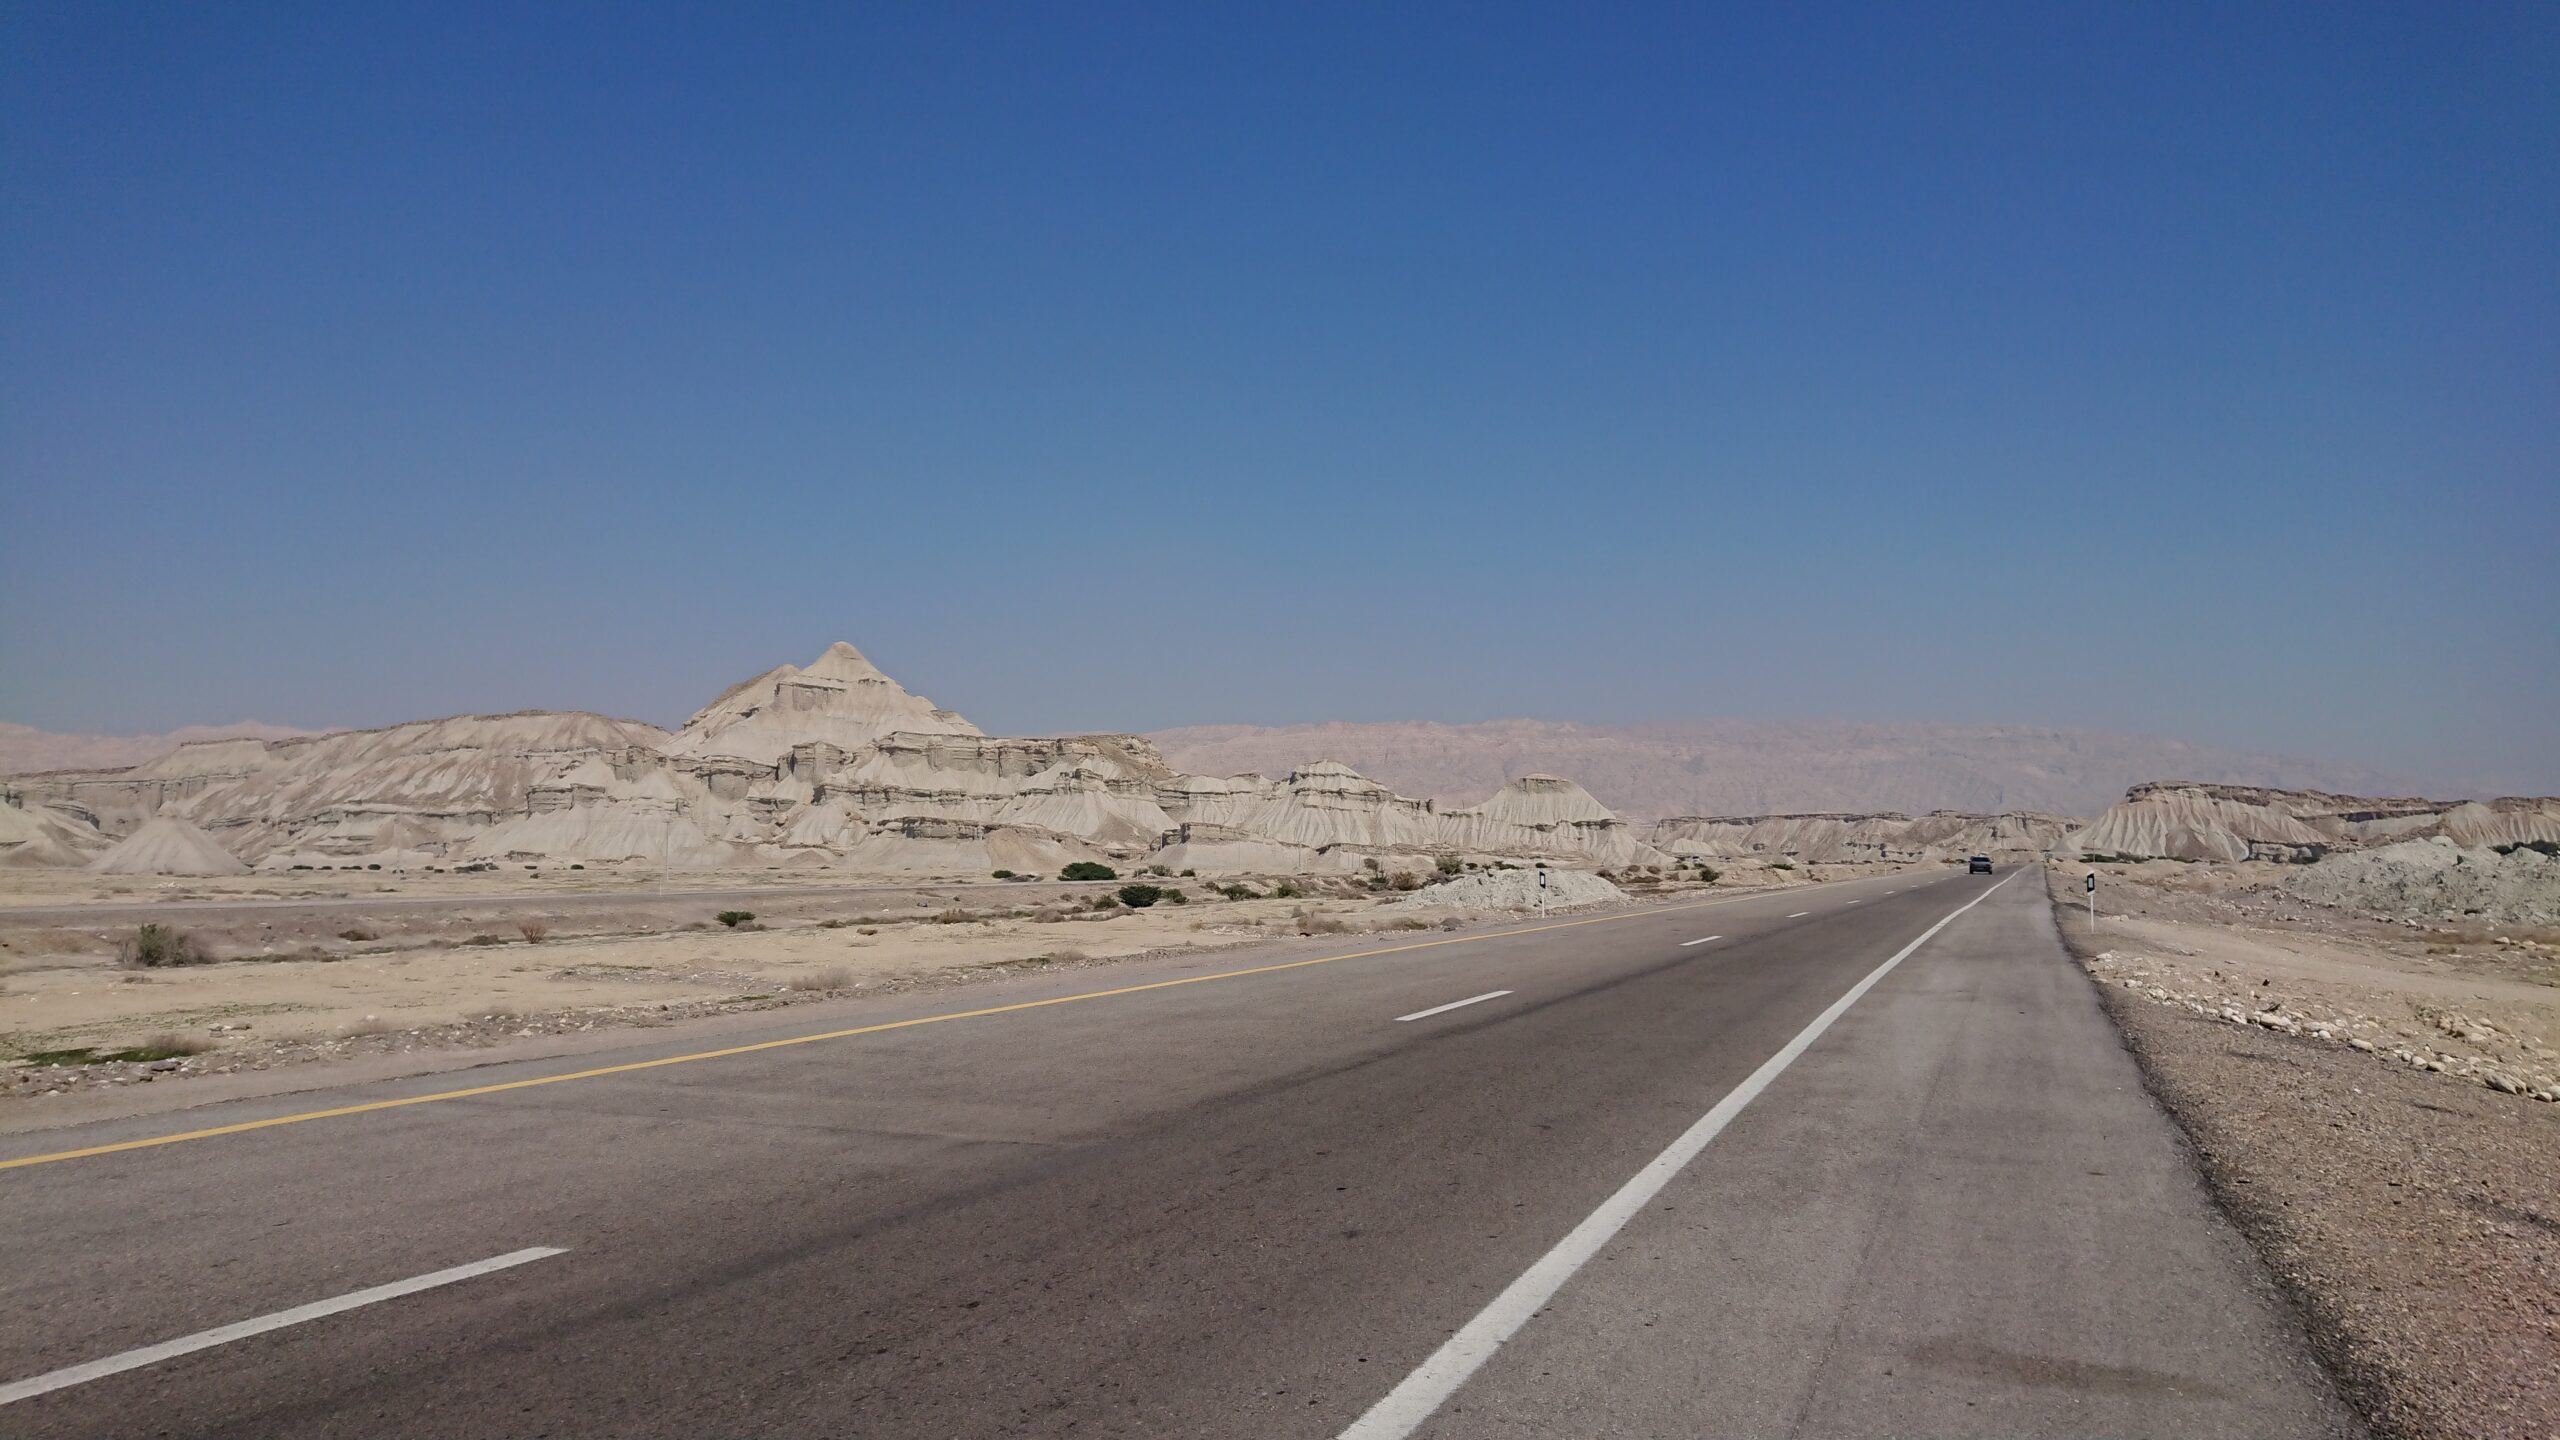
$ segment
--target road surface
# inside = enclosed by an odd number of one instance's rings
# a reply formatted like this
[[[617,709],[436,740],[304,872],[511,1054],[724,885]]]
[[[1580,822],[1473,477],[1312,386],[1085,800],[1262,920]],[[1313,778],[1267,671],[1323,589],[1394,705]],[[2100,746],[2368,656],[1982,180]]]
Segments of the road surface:
[[[625,1050],[6,1137],[0,1163],[0,1430],[12,1436],[1194,1436],[1289,1437],[2350,1435],[2355,1431],[2241,1243],[2221,1222],[2053,929],[2037,876],[1903,876],[1518,926],[1510,934],[1339,938],[805,1010],[746,1040],[637,1040]]]

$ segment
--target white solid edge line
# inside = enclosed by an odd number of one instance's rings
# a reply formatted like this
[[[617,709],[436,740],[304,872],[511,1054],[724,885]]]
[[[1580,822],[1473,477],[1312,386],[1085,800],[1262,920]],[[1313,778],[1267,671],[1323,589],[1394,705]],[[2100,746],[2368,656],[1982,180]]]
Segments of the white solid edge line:
[[[1723,938],[1719,935],[1712,935],[1687,941],[1679,942],[1681,948],[1699,945]]]
[[[1509,995],[1515,992],[1508,990],[1498,990],[1397,1017],[1398,1024],[1436,1015],[1484,1001]]]
[[[1338,1440],[1401,1440],[1419,1427],[1535,1314],[1741,1112],[1866,992],[1939,931],[2008,882],[2004,879],[1948,914],[1860,980],[1622,1186],[1395,1387],[1341,1433]]]
[[[1812,912],[1795,912],[1783,918],[1802,918]]]
[[[565,1253],[559,1247],[531,1247],[491,1258],[342,1295],[54,1371],[0,1387],[1,1406],[223,1344]]]

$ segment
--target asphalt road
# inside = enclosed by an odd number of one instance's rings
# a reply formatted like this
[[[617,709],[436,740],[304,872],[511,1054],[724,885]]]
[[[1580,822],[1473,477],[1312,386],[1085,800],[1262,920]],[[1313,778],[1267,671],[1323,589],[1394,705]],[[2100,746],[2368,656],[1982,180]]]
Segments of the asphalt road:
[[[2106,1435],[2305,1436],[2354,1432],[2239,1240],[2221,1223],[2053,930],[2037,877],[1887,877],[1485,936],[1337,939],[795,1012],[769,1048],[692,1059],[662,1037],[615,1052],[7,1137],[0,1174],[0,1427],[9,1436],[1293,1436]],[[504,1256],[510,1265],[96,1377],[56,1372],[313,1303]],[[331,1108],[353,1112],[154,1143]]]

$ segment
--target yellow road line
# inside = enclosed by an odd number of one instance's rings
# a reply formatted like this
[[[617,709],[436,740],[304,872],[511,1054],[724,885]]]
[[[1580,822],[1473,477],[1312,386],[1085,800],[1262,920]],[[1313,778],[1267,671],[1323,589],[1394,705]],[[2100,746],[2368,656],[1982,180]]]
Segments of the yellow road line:
[[[951,1012],[578,1071],[298,1113],[92,1147],[0,1160],[1,1171],[213,1138],[295,1124],[628,1073],[946,1022],[992,1016],[1181,986],[1253,976],[1338,962],[1707,908],[1764,897],[1744,895],[1615,915],[1559,922],[1480,935],[1456,937],[1179,978],[957,1012]]]

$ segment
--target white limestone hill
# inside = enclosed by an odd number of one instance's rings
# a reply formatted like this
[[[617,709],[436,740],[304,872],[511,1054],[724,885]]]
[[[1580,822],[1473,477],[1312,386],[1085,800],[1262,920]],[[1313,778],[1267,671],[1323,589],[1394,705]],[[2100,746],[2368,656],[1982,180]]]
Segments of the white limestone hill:
[[[2333,850],[2350,850],[2441,836],[2457,847],[2476,848],[2560,841],[2560,798],[2508,797],[2488,800],[2438,801],[2406,797],[2384,798],[2179,781],[2141,784],[2069,838],[2069,846],[2080,853],[2199,860],[2310,860]]]
[[[132,768],[17,776],[0,788],[10,805],[63,817],[69,849],[85,834],[99,846],[165,819],[217,833],[236,856],[262,869],[383,865],[386,870],[489,860],[718,868],[786,864],[885,873],[1043,872],[1086,858],[1214,871],[1353,871],[1367,862],[1426,871],[1441,853],[1611,866],[1666,858],[1570,780],[1523,776],[1477,806],[1450,809],[1399,794],[1339,763],[1312,762],[1275,781],[1259,774],[1182,775],[1140,736],[992,737],[897,685],[847,644],[834,645],[806,667],[780,666],[725,691],[675,732],[590,714],[549,712],[472,716],[282,740],[243,738],[191,744]],[[63,851],[30,840],[14,842],[35,863],[61,863]]]
[[[202,829],[181,819],[166,816],[153,818],[92,861],[87,868],[99,873],[118,874],[225,875],[248,873],[249,867]]]
[[[848,643],[838,641],[805,668],[784,665],[731,689],[690,718],[666,747],[668,754],[681,757],[730,757],[770,764],[778,762],[793,746],[817,743],[853,751],[892,733],[979,735],[967,720],[903,689]]]
[[[26,810],[14,804],[0,804],[0,868],[77,868],[86,865],[93,852],[104,848],[111,842],[92,825],[42,806]]]

